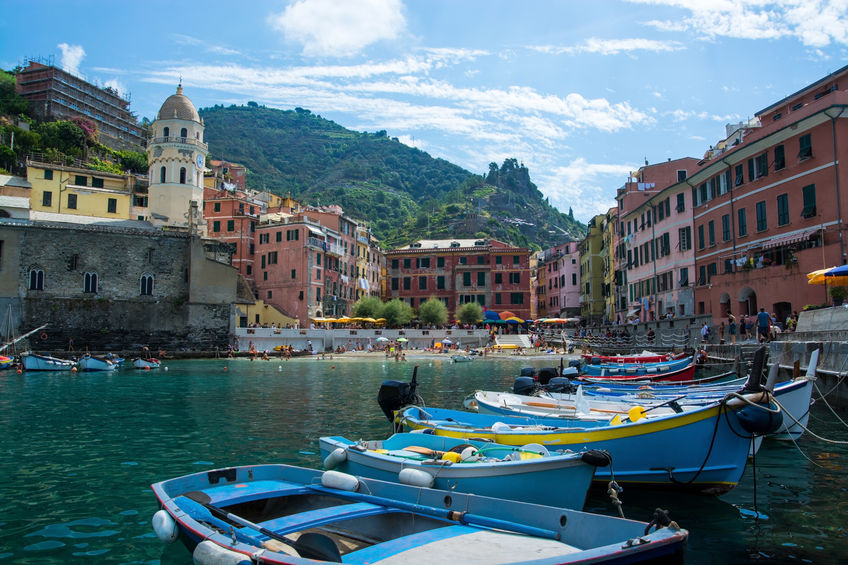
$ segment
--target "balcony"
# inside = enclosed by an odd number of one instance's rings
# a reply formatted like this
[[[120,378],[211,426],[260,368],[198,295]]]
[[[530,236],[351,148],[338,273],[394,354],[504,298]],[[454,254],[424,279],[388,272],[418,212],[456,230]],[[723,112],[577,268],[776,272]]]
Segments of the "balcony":
[[[204,151],[209,150],[207,144],[195,139],[188,137],[168,136],[170,137],[156,137],[151,139],[149,143],[158,144],[169,143],[193,145],[202,148]]]

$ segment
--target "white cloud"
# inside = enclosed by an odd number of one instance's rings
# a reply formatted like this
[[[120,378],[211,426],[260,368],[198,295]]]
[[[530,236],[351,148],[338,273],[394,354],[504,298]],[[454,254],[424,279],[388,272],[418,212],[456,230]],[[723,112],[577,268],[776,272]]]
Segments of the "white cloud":
[[[589,163],[583,158],[578,158],[563,166],[552,166],[534,176],[542,191],[559,210],[567,210],[572,207],[576,218],[584,222],[595,215],[605,213],[614,205],[615,189],[623,184],[629,172],[638,168],[636,164],[617,164]]]
[[[629,0],[635,3],[669,6],[686,11],[691,15],[673,20],[654,20],[643,23],[664,31],[690,31],[707,38],[726,37],[745,39],[775,39],[793,37],[806,46],[812,48],[826,47],[832,43],[848,45],[848,3],[843,0],[715,0],[708,2],[701,0]]]
[[[582,44],[571,46],[537,45],[527,47],[532,50],[551,55],[593,53],[604,55],[617,55],[621,53],[631,53],[636,51],[667,52],[685,49],[684,45],[677,41],[665,41],[639,38],[609,39],[589,38]]]
[[[287,39],[304,45],[302,54],[306,56],[349,56],[357,53],[372,43],[397,38],[405,28],[406,22],[400,0],[347,0],[340,2],[333,0],[298,0],[287,6],[282,13],[272,14],[269,18],[269,22],[273,29],[281,31]]]
[[[58,46],[62,52],[61,67],[72,74],[79,74],[79,67],[82,61],[85,56],[85,52],[82,46],[76,45],[70,45],[66,43],[61,43]]]
[[[207,52],[223,55],[241,55],[241,53],[237,50],[226,47],[218,43],[214,43],[184,34],[172,34],[172,36],[177,43],[200,48]]]
[[[117,78],[112,78],[104,83],[104,87],[111,88],[118,92],[122,97],[126,96],[128,91],[125,85],[120,82]]]

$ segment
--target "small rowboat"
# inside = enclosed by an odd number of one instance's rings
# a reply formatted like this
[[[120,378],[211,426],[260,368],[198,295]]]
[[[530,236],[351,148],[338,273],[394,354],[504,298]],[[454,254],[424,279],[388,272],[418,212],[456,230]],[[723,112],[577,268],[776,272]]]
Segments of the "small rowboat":
[[[325,468],[376,479],[441,489],[581,510],[597,465],[608,465],[605,453],[550,452],[540,444],[518,447],[443,437],[427,434],[398,433],[385,440],[354,442],[342,437],[321,437],[319,442]],[[540,489],[539,484],[557,484],[557,489]]]
[[[586,365],[582,367],[580,379],[586,381],[593,382],[609,380],[618,381],[654,380],[669,381],[693,381],[695,366],[693,360],[688,358],[673,361],[654,363],[617,364],[603,363],[596,365]]]
[[[592,363],[596,358],[601,363],[612,363],[616,364],[625,363],[652,363],[676,360],[686,357],[686,353],[670,354],[658,354],[648,351],[643,351],[642,353],[631,355],[614,355],[610,356],[596,355],[589,353],[582,354],[582,356],[587,363]]]
[[[161,364],[160,360],[155,358],[137,358],[133,360],[133,367],[137,369],[142,369],[146,370],[159,368]]]
[[[466,355],[462,354],[464,355],[452,355],[451,358],[454,363],[469,362],[473,361],[473,357]]]
[[[37,355],[29,352],[21,354],[21,358],[23,365],[25,371],[70,371],[76,366],[76,362],[69,360],[61,359],[46,355]]]
[[[559,563],[636,563],[645,562],[682,563],[688,533],[669,520],[652,520],[652,524],[573,510],[361,478],[335,471],[321,471],[279,464],[235,467],[196,473],[151,485],[162,509],[153,514],[153,529],[162,542],[184,541],[197,565],[245,564],[368,563],[422,565],[460,558],[468,564]],[[656,522],[669,524],[651,531]]]
[[[119,364],[110,359],[103,357],[99,357],[86,354],[79,359],[79,366],[81,371],[105,371],[109,372],[114,371],[118,368]]]

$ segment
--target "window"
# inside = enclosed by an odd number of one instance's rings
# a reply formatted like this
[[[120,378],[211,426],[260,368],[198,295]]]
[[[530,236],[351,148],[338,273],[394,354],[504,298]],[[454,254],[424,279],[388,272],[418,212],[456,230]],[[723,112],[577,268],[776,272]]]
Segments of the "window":
[[[494,274],[494,284],[502,284],[503,280],[503,274],[498,272]]]
[[[774,155],[775,159],[774,162],[774,166],[775,170],[780,170],[785,168],[785,154],[783,145],[777,145],[774,150]]]
[[[500,293],[496,293],[495,296],[495,304],[498,305],[502,304],[502,298]]]
[[[461,265],[463,265],[467,264],[467,257],[462,256],[464,257],[459,257],[459,261],[457,262]]]
[[[803,198],[802,218],[808,218],[812,217],[817,214],[816,205],[815,185],[807,185],[802,188]]]
[[[77,195],[75,194],[68,194],[67,201],[67,208],[70,209],[77,209]]]
[[[162,132],[163,137],[169,137],[169,127],[164,127],[163,130],[163,134]]]
[[[680,268],[679,287],[687,287],[689,284],[689,272],[688,267]]]
[[[87,186],[88,178],[87,176],[81,175],[75,175],[75,179],[74,184],[80,186]]]
[[[436,285],[438,290],[442,290],[445,289],[445,277],[443,276],[437,276],[436,281]]]
[[[160,169],[159,181],[161,185],[162,184],[166,182],[166,167],[162,166]]]
[[[403,289],[406,290],[410,290],[411,288],[411,277],[404,277],[403,280]]]
[[[107,213],[113,213],[113,214],[117,212],[117,199],[113,198],[109,198],[107,201]]]
[[[181,167],[180,169],[180,173],[179,180],[180,184],[186,184],[187,176],[187,171],[185,167]]]
[[[53,178],[53,170],[48,169],[44,169],[44,177],[42,177],[46,180],[52,180]]]
[[[467,286],[465,287],[471,286],[471,274],[470,272],[467,272],[463,273],[463,286]]]
[[[683,212],[685,209],[685,194],[683,193],[679,193],[676,197],[677,201],[676,206],[676,211],[679,212]]]
[[[281,242],[282,240],[282,231],[278,231],[276,232],[275,233],[275,238],[276,242]]]
[[[486,276],[485,272],[478,272],[477,275],[477,285],[480,286],[485,286],[486,282],[485,281]]]
[[[275,264],[279,263],[278,262],[278,253],[277,251],[273,251],[268,253],[268,262],[267,260],[268,265]]]
[[[725,213],[722,217],[722,241],[726,242],[731,239],[730,228],[730,215]]]
[[[91,186],[95,188],[103,188],[104,184],[104,180],[102,178],[92,177],[92,182]]]
[[[498,255],[496,256],[495,257],[495,264],[502,264],[502,256]]]
[[[98,277],[97,273],[88,272],[84,274],[84,286],[83,293],[97,293],[98,283]]]
[[[520,261],[520,257],[518,255],[514,255],[516,256],[513,256],[513,265],[518,265]]]
[[[213,232],[216,233],[220,232],[220,221],[216,220],[214,221],[213,222]]]
[[[233,232],[234,230],[234,220],[228,220],[227,223],[227,231],[229,232]]]
[[[185,138],[189,137],[188,136],[188,132],[187,128],[181,128],[180,135],[180,137]]]
[[[704,249],[705,245],[704,229],[704,225],[702,224],[698,226],[698,249]]]
[[[437,257],[437,267],[439,268],[443,268],[445,265],[445,261],[444,257]]]
[[[403,268],[405,269],[409,269],[411,266],[411,260],[410,258],[407,258],[403,259]]]
[[[478,255],[477,258],[477,264],[480,265],[484,264],[485,257],[481,255]]]
[[[523,299],[524,297],[523,293],[511,293],[510,296],[510,304],[517,305],[523,304]]]
[[[706,270],[706,266],[702,264],[699,268],[699,272],[698,285],[706,285],[707,283]]]
[[[677,178],[678,182],[680,182],[684,181],[687,177],[687,171],[685,170],[677,170]]]
[[[520,284],[521,280],[521,274],[517,272],[512,272],[514,273],[509,273],[509,283],[512,284]]]
[[[572,273],[572,285],[575,286],[578,284],[577,281],[577,275],[576,273]]]
[[[755,158],[755,163],[757,178],[767,176],[768,172],[768,157],[767,153],[764,153],[759,156]]]
[[[785,225],[789,223],[789,213],[788,194],[782,194],[777,197],[778,225],[781,226]]]
[[[391,262],[391,268],[394,269],[398,269],[399,264],[399,260],[397,259],[392,259]]]
[[[707,264],[707,283],[709,284],[711,281],[712,276],[716,275],[717,273],[717,264],[714,262]]]
[[[418,278],[418,282],[419,290],[426,290],[427,288],[427,277],[425,276],[419,276]]]
[[[263,270],[266,266],[266,255],[262,255],[261,258],[261,268],[263,268]]]
[[[746,212],[745,208],[741,208],[737,211],[738,229],[738,233],[739,237],[743,237],[747,235],[747,231]]]
[[[47,207],[51,207],[52,205],[52,192],[50,191],[44,191],[42,194],[42,206]]]
[[[761,201],[756,203],[756,224],[758,233],[767,229],[766,205],[765,201]]]
[[[152,295],[153,291],[154,281],[154,277],[151,275],[142,275],[140,281],[140,295]]]
[[[812,157],[811,134],[807,134],[799,137],[799,152],[798,157],[801,161]]]
[[[273,291],[269,290],[267,292],[267,299],[272,299],[272,292]]]
[[[29,275],[29,290],[44,290],[44,271],[40,269],[31,269]]]
[[[708,229],[709,245],[714,247],[715,243],[715,229],[714,222],[715,221],[711,220],[708,223]]]
[[[215,213],[216,212],[220,212],[221,210],[221,203],[219,202],[215,202],[213,208]]]
[[[391,288],[394,292],[395,291],[399,289],[399,280],[396,276],[391,279]]]
[[[743,166],[744,165],[740,164],[735,166],[734,176],[735,174],[734,186],[739,186],[744,184],[743,170]]]

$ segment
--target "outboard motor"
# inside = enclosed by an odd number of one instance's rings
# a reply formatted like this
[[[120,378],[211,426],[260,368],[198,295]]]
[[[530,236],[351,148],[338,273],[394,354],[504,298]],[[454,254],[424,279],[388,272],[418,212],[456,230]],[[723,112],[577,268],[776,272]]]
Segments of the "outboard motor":
[[[751,370],[742,392],[760,392],[763,390],[762,381],[762,376],[765,365],[765,360],[767,352],[767,348],[762,345],[755,353],[752,364]]]
[[[394,423],[394,412],[408,405],[418,404],[422,403],[420,396],[416,393],[417,383],[417,374],[418,366],[416,365],[413,372],[412,380],[408,383],[400,381],[390,380],[383,381],[378,393],[377,401],[389,421]]]
[[[578,368],[569,366],[563,369],[560,376],[567,377],[576,377],[580,374]]]
[[[569,360],[568,367],[579,369],[582,365],[581,361],[577,359]]]
[[[577,388],[567,377],[553,377],[548,383],[546,388],[548,392],[571,394],[576,393]]]
[[[525,367],[520,369],[520,376],[523,377],[535,377],[535,368],[531,367]]]
[[[540,385],[547,385],[550,380],[555,377],[559,376],[559,370],[555,367],[551,368],[543,368],[539,369],[538,376],[538,381]]]
[[[529,396],[533,395],[537,391],[538,387],[537,383],[533,377],[522,376],[515,379],[513,386],[513,393],[518,395]]]
[[[600,365],[601,363],[601,358],[596,356],[591,358],[590,364],[595,365]]]

